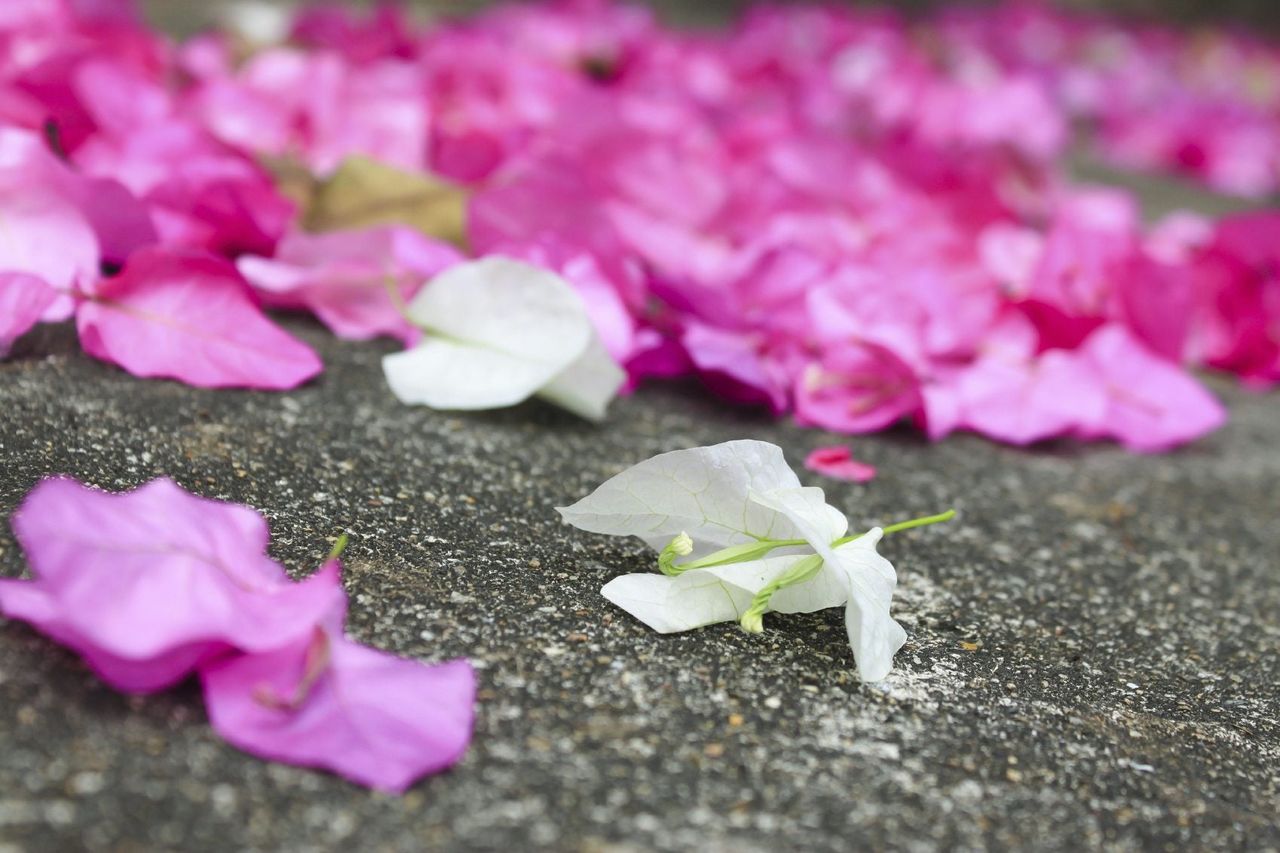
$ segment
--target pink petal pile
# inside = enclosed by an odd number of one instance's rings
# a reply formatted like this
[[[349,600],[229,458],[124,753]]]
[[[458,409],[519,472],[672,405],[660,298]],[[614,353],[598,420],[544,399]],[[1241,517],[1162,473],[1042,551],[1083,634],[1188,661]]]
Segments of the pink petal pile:
[[[417,338],[395,307],[462,254],[432,236],[393,225],[309,234],[266,163],[293,162],[321,180],[355,154],[453,183],[468,193],[468,252],[514,256],[556,270],[578,290],[607,348],[633,380],[694,374],[729,401],[760,405],[837,433],[867,433],[910,421],[935,439],[963,429],[1019,445],[1057,437],[1115,440],[1136,451],[1163,451],[1211,432],[1226,416],[1188,367],[1228,370],[1260,388],[1280,379],[1280,211],[1212,221],[1181,213],[1147,227],[1134,198],[1122,190],[1072,184],[1061,165],[1073,122],[1091,124],[1105,149],[1131,166],[1192,168],[1214,185],[1252,194],[1274,190],[1279,176],[1280,50],[1223,33],[1205,39],[1016,5],[945,13],[915,24],[889,13],[802,5],[757,8],[720,33],[665,28],[643,7],[595,2],[508,5],[467,20],[416,24],[389,6],[367,19],[331,6],[299,14],[289,43],[244,55],[233,35],[213,33],[176,45],[143,27],[120,0],[27,0],[0,15],[0,212],[16,237],[0,244],[0,348],[38,321],[75,317],[85,351],[140,376],[166,376],[200,386],[294,387],[321,370],[317,357],[261,314],[261,305],[311,312],[341,338]]]
[[[984,75],[988,66],[1033,77],[1072,120],[1087,127],[1101,156],[1120,167],[1179,173],[1226,193],[1258,197],[1280,192],[1280,51],[1275,44],[1238,32],[1202,30],[1187,32],[1154,25],[1120,24],[1102,15],[1067,14],[1044,4],[1018,2],[979,11],[957,8],[934,22],[935,40],[951,62],[966,66],[966,73]]]
[[[336,558],[302,583],[290,581],[282,566],[266,556],[269,534],[265,520],[251,508],[201,499],[163,478],[124,494],[101,493],[68,479],[49,479],[33,490],[12,520],[14,531],[28,559],[32,580],[0,579],[0,613],[21,620],[78,653],[104,682],[121,691],[149,694],[199,674],[212,726],[227,741],[253,754],[289,763],[330,769],[363,785],[399,793],[423,775],[441,770],[459,761],[471,737],[475,688],[474,672],[465,660],[430,666],[378,652],[344,637],[346,602]]]

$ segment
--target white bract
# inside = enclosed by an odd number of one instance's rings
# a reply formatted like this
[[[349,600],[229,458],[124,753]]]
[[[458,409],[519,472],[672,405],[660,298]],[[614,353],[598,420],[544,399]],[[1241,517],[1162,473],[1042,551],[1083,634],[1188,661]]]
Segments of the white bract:
[[[226,27],[252,44],[257,46],[281,44],[289,37],[294,11],[292,4],[268,2],[261,0],[241,0],[227,5],[219,16]]]
[[[440,409],[471,410],[512,406],[536,394],[590,420],[601,420],[609,403],[625,379],[625,374],[605,351],[577,294],[567,282],[549,270],[495,255],[452,267],[433,279],[407,306],[407,317],[425,331],[423,341],[415,347],[383,358],[384,372],[393,392],[402,402]]]
[[[761,629],[760,617],[767,612],[798,613],[845,605],[849,640],[862,681],[884,679],[907,634],[890,616],[890,601],[897,581],[893,566],[875,550],[883,532],[877,528],[859,537],[846,537],[847,522],[842,513],[827,504],[821,488],[802,487],[777,446],[765,442],[745,440],[663,454],[624,471],[572,506],[558,509],[567,522],[590,532],[637,536],[658,551],[663,574],[642,573],[615,578],[601,590],[605,597],[658,632],[671,633],[735,619],[754,632]]]

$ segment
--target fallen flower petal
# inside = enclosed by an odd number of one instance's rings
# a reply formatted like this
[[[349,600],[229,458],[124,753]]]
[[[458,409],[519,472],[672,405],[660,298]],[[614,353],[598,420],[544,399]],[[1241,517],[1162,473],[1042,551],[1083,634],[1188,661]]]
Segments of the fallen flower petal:
[[[1129,449],[1138,452],[1159,452],[1206,435],[1221,426],[1227,418],[1222,405],[1190,375],[1181,368],[1156,356],[1123,327],[1112,325],[1098,330],[1083,345],[1081,355],[1101,376],[1106,388],[1106,414],[1096,432],[1115,437]]]
[[[625,380],[625,374],[601,347],[581,302],[570,286],[552,272],[507,258],[491,257],[454,266],[427,284],[409,306],[407,316],[425,332],[425,339],[412,349],[383,358],[384,371],[394,394],[403,402],[441,409],[484,409],[514,405],[538,393],[588,418],[602,418],[605,406]]]
[[[803,557],[792,555],[690,570],[675,576],[650,573],[627,574],[614,578],[601,589],[602,596],[659,633],[673,633],[730,621],[738,622],[750,608],[756,595],[786,575]],[[770,598],[763,612],[806,613],[843,605],[850,595],[842,574],[819,571],[808,580],[778,589]],[[856,540],[835,550],[859,547]]]
[[[58,293],[40,278],[20,273],[0,273],[0,358],[7,356],[13,342],[39,322],[46,311],[58,299]]]
[[[859,461],[854,458],[850,449],[844,446],[831,446],[814,449],[806,458],[805,467],[810,470],[834,478],[859,483],[865,483],[874,479],[877,473],[876,468],[870,464]]]
[[[1014,445],[1024,445],[1071,433],[1085,434],[1096,429],[1105,418],[1106,400],[1100,375],[1075,353],[1063,350],[1052,350],[1032,359],[1018,360],[996,354],[982,357],[960,373],[956,381],[962,409],[961,423],[980,433]]]
[[[0,220],[5,224],[0,233],[0,271],[22,273],[40,278],[52,286],[66,292],[87,285],[97,278],[100,253],[97,239],[88,221],[74,204],[60,195],[38,186],[17,187],[0,184]]]
[[[229,741],[250,753],[291,763],[328,768],[366,785],[400,793],[422,775],[444,769],[459,760],[471,739],[476,677],[466,660],[431,667],[360,646],[341,633],[346,610],[337,557],[347,542],[343,535],[328,560],[309,580],[295,584],[265,552],[269,536],[265,519],[251,508],[201,499],[163,478],[123,494],[101,493],[69,479],[49,479],[32,491],[13,519],[14,530],[28,558],[33,580],[0,579],[0,613],[24,621],[80,654],[105,682],[122,691],[144,693],[170,686],[199,670],[212,725]]]
[[[265,552],[269,534],[265,520],[252,509],[194,497],[166,478],[116,495],[91,489],[69,479],[50,479],[33,490],[13,518],[14,531],[30,563],[33,580],[0,580],[0,609],[10,618],[21,619],[81,654],[104,681],[125,692],[151,692],[184,679],[197,665],[232,650],[267,651],[309,636],[313,625],[343,598],[336,568],[320,572],[302,583],[294,583]]]
[[[441,771],[461,760],[472,736],[476,687],[474,671],[465,659],[432,666],[391,655],[352,642],[333,629],[317,628],[314,635],[298,645],[273,652],[230,657],[202,668],[200,673],[211,724],[222,737],[242,750],[267,759],[331,770],[360,784],[399,794],[422,776]]]
[[[891,670],[893,657],[907,635],[889,613],[897,572],[875,549],[883,531],[878,527],[864,534],[846,536],[847,522],[843,514],[827,504],[821,488],[801,487],[776,446],[757,441],[740,441],[662,454],[617,475],[573,506],[558,509],[569,524],[593,532],[638,536],[657,551],[660,574],[633,574],[612,579],[602,590],[602,595],[658,632],[671,633],[735,619],[752,633],[762,630],[762,617],[769,612],[806,612],[845,604],[848,637],[862,681],[882,680]],[[890,526],[890,532],[948,520],[954,512]]]
[[[781,539],[792,538],[799,534],[778,513],[750,501],[748,492],[799,487],[799,482],[777,446],[762,441],[743,440],[661,454],[623,471],[571,506],[556,508],[564,520],[576,527],[594,533],[636,536],[658,551],[673,537],[684,532],[693,540],[692,556],[698,557],[720,548],[752,542],[768,536]]]
[[[20,270],[39,275],[52,285],[64,289],[90,285],[98,277],[98,262],[121,263],[130,252],[156,240],[156,232],[143,205],[115,180],[82,176],[52,154],[37,134],[12,128],[0,128],[0,207],[9,225],[0,240],[0,269]]]
[[[242,387],[277,390],[297,387],[323,370],[318,356],[306,345],[289,335],[264,316],[251,299],[246,285],[229,263],[207,254],[180,250],[147,249],[133,255],[120,276],[104,281],[90,299],[77,310],[77,324],[83,348],[94,357],[117,364],[136,376],[173,378],[200,387]]]
[[[626,375],[617,365],[599,337],[593,334],[587,347],[580,356],[538,391],[538,396],[588,420],[599,422],[605,418],[608,405],[625,381]]]
[[[339,337],[360,340],[388,334],[410,345],[422,334],[401,315],[400,303],[412,299],[428,279],[464,259],[456,249],[403,227],[378,227],[314,235],[293,231],[281,241],[274,258],[241,257],[236,264],[240,272],[271,305],[310,310]]]
[[[764,494],[753,494],[752,499],[782,513],[795,524],[808,544],[822,560],[821,572],[841,574],[848,593],[845,616],[847,635],[862,681],[880,681],[891,671],[893,656],[906,640],[905,630],[890,616],[891,599],[897,582],[895,568],[874,550],[883,533],[878,527],[852,541],[856,548],[837,549],[825,510],[832,511],[824,502],[821,489],[784,489]]]

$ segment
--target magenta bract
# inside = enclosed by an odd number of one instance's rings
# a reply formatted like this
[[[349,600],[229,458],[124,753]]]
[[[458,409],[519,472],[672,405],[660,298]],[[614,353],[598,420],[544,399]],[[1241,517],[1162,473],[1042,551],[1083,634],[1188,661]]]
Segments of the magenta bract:
[[[240,387],[278,389],[294,388],[318,374],[323,366],[314,351],[273,324],[256,306],[245,283],[230,264],[217,257],[196,252],[150,249],[134,254],[120,275],[102,282],[93,297],[77,310],[77,325],[84,348],[90,355],[119,365],[135,375],[174,378],[199,387]]]
[[[102,493],[66,478],[45,480],[32,491],[13,518],[13,528],[30,564],[31,580],[0,579],[0,613],[22,621],[74,651],[108,684],[127,693],[147,693],[171,686],[199,671],[214,729],[239,748],[265,758],[333,770],[361,784],[399,793],[421,777],[459,761],[471,738],[476,690],[474,671],[465,660],[433,666],[395,657],[358,644],[342,635],[346,606],[337,558],[302,582],[292,582],[281,566],[264,554],[270,537],[264,517],[250,508],[196,497],[165,478],[121,494]]]
[[[170,480],[156,480],[129,493],[111,494],[89,489],[70,479],[52,479],[34,489],[13,518],[14,530],[29,560],[32,581],[0,580],[0,607],[8,617],[22,619],[82,654],[104,681],[127,692],[148,692],[168,687],[191,674],[197,665],[233,650],[263,652],[309,636],[312,626],[343,599],[335,568],[296,584],[265,553],[269,535],[265,520],[251,509],[193,497]]]

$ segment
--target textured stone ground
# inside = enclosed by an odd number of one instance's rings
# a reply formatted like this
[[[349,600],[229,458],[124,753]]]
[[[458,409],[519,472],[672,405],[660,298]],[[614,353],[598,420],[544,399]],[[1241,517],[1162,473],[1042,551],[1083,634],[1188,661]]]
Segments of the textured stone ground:
[[[574,499],[623,467],[664,450],[747,436],[780,442],[793,462],[832,437],[722,408],[695,387],[649,389],[619,403],[599,429],[536,403],[493,415],[457,416],[398,406],[382,386],[378,345],[342,344],[301,320],[292,326],[320,348],[330,368],[319,383],[286,395],[200,391],[131,377],[79,354],[67,329],[36,332],[0,370],[0,510],[7,514],[40,476],[61,471],[114,490],[166,474],[201,494],[248,502],[271,516],[277,556],[303,573],[323,556],[337,532],[350,530],[351,631],[363,641],[428,661],[470,655],[483,679],[476,740],[462,765],[397,799],[367,792],[328,775],[259,762],[218,741],[207,726],[195,686],[147,699],[125,698],[101,686],[76,659],[19,624],[0,627],[0,849],[300,849],[344,845],[370,849],[736,850],[967,847],[1280,849],[1280,624],[1280,525],[1276,524],[1280,396],[1252,396],[1220,383],[1234,418],[1221,433],[1174,456],[1136,457],[1110,447],[1059,445],[1028,453],[962,436],[931,447],[907,431],[856,440],[857,450],[883,471],[867,488],[816,479],[859,526],[957,507],[958,523],[898,536],[883,546],[903,578],[896,613],[912,635],[887,683],[866,687],[856,681],[839,611],[769,619],[763,637],[725,626],[658,637],[606,603],[597,592],[609,576],[650,566],[642,547],[562,527],[551,507]],[[22,557],[6,530],[0,537],[0,572],[21,573]]]
[[[16,360],[0,364],[0,511],[6,516],[41,475],[63,472],[114,490],[167,474],[198,493],[251,503],[272,518],[275,555],[305,574],[347,529],[351,630],[362,641],[425,660],[471,656],[483,680],[475,743],[462,765],[396,798],[370,793],[328,775],[259,762],[218,741],[207,726],[195,686],[140,700],[106,690],[74,658],[19,624],[0,628],[0,850],[556,849],[569,851],[1006,848],[1280,849],[1280,453],[1280,396],[1252,396],[1217,382],[1233,413],[1228,428],[1177,455],[1143,458],[1111,448],[1058,444],[1027,453],[962,436],[932,447],[907,431],[855,440],[856,450],[883,472],[870,487],[843,486],[810,475],[859,526],[958,507],[955,524],[901,535],[883,545],[903,579],[895,612],[912,635],[887,683],[857,683],[839,611],[768,619],[763,637],[722,626],[668,638],[652,634],[598,596],[608,577],[652,565],[641,547],[564,528],[551,507],[575,499],[615,472],[660,451],[748,436],[779,442],[794,463],[832,437],[721,407],[694,386],[649,389],[619,403],[599,429],[536,403],[503,413],[460,417],[398,406],[383,387],[377,345],[343,345],[302,320],[292,326],[321,350],[330,368],[319,383],[287,395],[203,391],[134,379],[80,355],[67,328],[40,331],[21,342]],[[1156,182],[1138,182],[1154,210],[1190,202],[1207,211],[1222,203]],[[0,574],[19,575],[23,560],[7,529],[0,531]],[[180,26],[203,7],[161,7]]]

